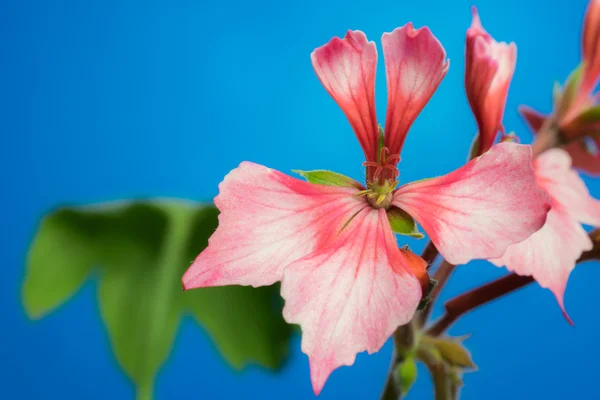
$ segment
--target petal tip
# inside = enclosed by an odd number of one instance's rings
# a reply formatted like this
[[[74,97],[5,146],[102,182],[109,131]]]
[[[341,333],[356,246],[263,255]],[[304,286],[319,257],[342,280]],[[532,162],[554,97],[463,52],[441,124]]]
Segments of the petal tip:
[[[569,324],[570,325],[573,327],[575,326],[575,324],[573,320],[571,319],[566,311],[567,310],[562,309],[563,315]]]

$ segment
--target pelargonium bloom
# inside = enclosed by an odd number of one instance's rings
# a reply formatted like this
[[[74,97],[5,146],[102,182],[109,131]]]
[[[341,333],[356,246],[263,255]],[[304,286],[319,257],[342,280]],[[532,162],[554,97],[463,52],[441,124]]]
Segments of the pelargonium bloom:
[[[590,0],[585,17],[582,38],[582,63],[568,78],[563,89],[557,86],[555,90],[554,103],[554,109],[551,115],[545,116],[531,109],[526,109],[521,113],[531,126],[539,126],[535,131],[539,135],[534,145],[534,152],[538,153],[556,146],[562,146],[572,157],[574,166],[588,172],[595,174],[600,170],[600,155],[596,145],[590,147],[589,142],[599,143],[597,139],[600,135],[600,93],[593,93],[600,78],[600,0]]]
[[[574,140],[563,146],[563,149],[568,152],[572,160],[572,167],[576,168],[593,176],[600,176],[600,137],[584,137],[579,139]],[[537,134],[548,117],[526,106],[519,107],[520,114],[534,133]]]
[[[582,252],[592,249],[593,245],[585,230],[581,227],[581,223],[600,227],[600,202],[591,197],[583,181],[571,167],[571,160],[567,152],[561,149],[552,149],[543,153],[534,160],[534,167],[538,184],[548,192],[552,200],[552,208],[543,227],[524,241],[510,246],[502,257],[491,261],[498,266],[504,265],[510,270],[522,275],[532,276],[543,288],[548,288],[554,293],[561,308],[570,322],[564,307],[564,294],[568,278]]]
[[[284,317],[288,322],[300,324],[303,332],[302,349],[309,357],[313,390],[318,394],[333,370],[340,366],[353,364],[357,353],[378,351],[396,328],[411,319],[423,295],[422,285],[426,263],[420,257],[398,248],[390,222],[406,212],[420,223],[445,258],[451,263],[465,263],[471,259],[500,257],[509,245],[524,240],[543,225],[549,205],[547,195],[535,185],[530,147],[511,143],[500,144],[461,168],[442,177],[410,183],[397,188],[399,154],[409,127],[433,94],[448,69],[444,48],[426,27],[415,30],[410,23],[382,37],[388,87],[388,110],[384,133],[381,141],[375,112],[374,91],[377,50],[361,31],[349,31],[343,39],[335,38],[312,53],[312,62],[319,79],[347,116],[364,151],[367,169],[366,187],[346,177],[326,171],[302,173],[312,182],[302,181],[257,164],[245,162],[228,174],[220,185],[215,203],[221,212],[218,227],[205,250],[199,255],[183,277],[184,289],[235,284],[260,286],[282,281],[281,294],[285,300]]]
[[[504,133],[502,122],[503,115],[510,82],[514,73],[516,62],[516,47],[515,43],[496,42],[482,26],[476,7],[472,7],[473,18],[471,27],[467,30],[466,53],[465,87],[470,106],[477,122],[479,133],[478,147],[473,155],[481,155],[492,147],[499,131]]]

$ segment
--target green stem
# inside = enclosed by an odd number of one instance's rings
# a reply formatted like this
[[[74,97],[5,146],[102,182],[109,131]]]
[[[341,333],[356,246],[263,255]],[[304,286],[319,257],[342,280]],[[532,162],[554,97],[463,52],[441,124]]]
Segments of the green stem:
[[[418,359],[424,363],[430,372],[433,381],[434,387],[435,400],[450,400],[450,383],[448,374],[445,365],[436,357],[426,349],[422,348],[418,350],[417,355]]]
[[[148,380],[148,381],[136,387],[136,400],[152,400],[153,396],[153,380]]]
[[[402,398],[402,393],[396,381],[395,376],[396,367],[404,361],[406,354],[414,348],[415,344],[415,331],[414,320],[412,320],[407,324],[399,327],[393,334],[394,348],[392,358],[388,372],[384,389],[381,396],[381,400],[398,400]]]
[[[398,357],[398,353],[394,347],[392,358],[388,372],[383,392],[381,396],[381,400],[399,400],[402,398],[402,394],[394,378],[395,370],[397,366],[401,361]]]

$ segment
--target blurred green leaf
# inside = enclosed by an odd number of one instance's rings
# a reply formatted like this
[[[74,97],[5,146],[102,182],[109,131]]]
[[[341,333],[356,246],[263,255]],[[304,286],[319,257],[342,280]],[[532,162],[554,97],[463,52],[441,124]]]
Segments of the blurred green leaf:
[[[126,202],[87,207],[63,208],[44,218],[28,253],[27,272],[22,290],[24,308],[30,317],[38,318],[55,309],[73,295],[96,267],[100,271],[99,296],[100,308],[117,361],[137,386],[139,399],[151,399],[154,378],[170,352],[183,313],[190,313],[206,329],[227,361],[238,369],[251,362],[276,369],[285,357],[292,327],[286,324],[281,315],[282,301],[276,286],[255,289],[238,286],[202,289],[183,292],[181,288],[181,276],[200,251],[205,248],[218,223],[216,207],[171,200],[151,202]]]

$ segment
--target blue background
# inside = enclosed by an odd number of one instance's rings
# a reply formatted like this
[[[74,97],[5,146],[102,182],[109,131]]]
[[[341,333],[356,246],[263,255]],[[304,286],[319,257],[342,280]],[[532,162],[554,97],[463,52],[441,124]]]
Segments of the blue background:
[[[401,179],[405,182],[447,172],[462,165],[476,127],[465,98],[463,84],[465,31],[470,24],[470,1],[265,1],[57,1],[3,1],[0,7],[0,113],[3,229],[0,245],[2,252],[0,360],[0,398],[132,399],[134,387],[117,367],[99,316],[94,283],[89,282],[68,304],[39,322],[29,322],[20,303],[20,287],[24,274],[24,255],[41,215],[59,204],[78,204],[133,197],[164,196],[211,200],[223,176],[245,159],[287,172],[293,169],[331,169],[360,179],[362,154],[346,119],[318,82],[308,58],[311,50],[350,29],[361,29],[379,45],[380,35],[412,20],[416,26],[428,25],[444,45],[451,60],[450,72],[413,127],[402,154]],[[464,317],[452,330],[453,334],[473,334],[467,342],[481,370],[465,377],[464,399],[591,398],[596,394],[600,320],[593,292],[599,264],[587,263],[572,275],[565,300],[576,327],[566,324],[551,293],[534,285]],[[484,25],[497,39],[518,43],[518,62],[507,105],[505,125],[529,143],[531,136],[515,111],[518,104],[528,104],[548,112],[553,80],[564,79],[579,61],[580,30],[586,1],[478,1]],[[227,398],[312,399],[307,360],[294,339],[292,356],[278,375],[253,366],[236,375],[226,364],[201,328],[187,318],[180,329],[174,349],[157,380],[156,399]],[[334,371],[320,399],[375,399],[381,391],[391,352],[390,342],[376,356],[359,355],[355,366]],[[447,298],[505,272],[483,261],[460,268],[442,297]],[[379,120],[384,121],[386,98],[383,62],[378,66],[377,99]],[[431,399],[429,380],[422,369],[411,398]],[[586,179],[593,194],[600,197],[600,182]]]

